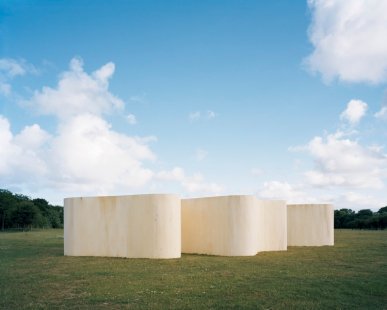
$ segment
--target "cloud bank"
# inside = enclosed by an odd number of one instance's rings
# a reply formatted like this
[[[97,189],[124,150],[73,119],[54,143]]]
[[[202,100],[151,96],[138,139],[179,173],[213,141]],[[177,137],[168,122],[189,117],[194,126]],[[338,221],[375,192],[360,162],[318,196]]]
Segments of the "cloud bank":
[[[386,82],[387,76],[387,1],[381,0],[309,0],[308,4],[311,11],[311,23],[308,34],[314,50],[304,61],[311,71],[320,73],[324,80],[328,82],[336,78],[342,81],[351,82],[364,82],[376,84]]]
[[[313,163],[313,168],[304,172],[304,187],[314,189],[323,189],[326,191],[335,192],[335,195],[329,198],[336,204],[340,206],[345,206],[360,205],[372,207],[383,204],[381,200],[364,193],[361,191],[373,192],[380,196],[381,191],[385,188],[387,177],[387,154],[383,151],[383,146],[377,145],[365,145],[360,142],[360,132],[353,130],[353,126],[357,125],[365,115],[368,107],[367,103],[357,99],[349,100],[346,109],[339,115],[342,122],[339,126],[340,129],[333,133],[327,133],[312,138],[306,145],[293,147],[288,148],[290,151],[299,152],[303,152],[309,155]],[[281,188],[291,197],[300,194],[296,191],[288,184],[275,184]],[[266,184],[264,190],[271,189]],[[347,124],[351,125],[351,127],[343,126]]]
[[[122,112],[125,104],[121,99],[111,93],[109,89],[109,81],[115,72],[115,65],[110,62],[88,75],[83,69],[83,61],[77,57],[71,60],[69,70],[62,74],[56,87],[45,87],[35,91],[31,99],[27,101],[29,107],[42,114],[53,116],[57,119],[57,127],[54,134],[48,133],[37,124],[26,126],[19,134],[13,134],[9,120],[0,114],[0,176],[3,184],[20,188],[24,190],[34,188],[48,188],[53,189],[65,195],[87,195],[127,193],[136,188],[141,188],[153,181],[163,180],[168,173],[174,176],[171,181],[180,183],[189,192],[204,192],[219,191],[220,187],[214,183],[207,183],[199,173],[188,177],[183,169],[173,169],[169,172],[161,172],[147,167],[148,163],[156,163],[157,157],[149,145],[156,138],[150,137],[136,137],[115,131],[110,123],[104,117],[107,113]],[[136,124],[136,119],[133,114],[127,114],[128,124]],[[23,74],[16,68],[11,67],[13,74]]]

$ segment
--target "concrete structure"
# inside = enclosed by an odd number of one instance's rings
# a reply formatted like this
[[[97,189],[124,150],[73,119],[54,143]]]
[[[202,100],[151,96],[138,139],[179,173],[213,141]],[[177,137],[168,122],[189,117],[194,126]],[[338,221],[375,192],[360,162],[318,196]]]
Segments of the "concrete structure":
[[[258,210],[255,196],[225,196],[221,197],[213,197],[189,199],[181,199],[182,215],[182,253],[192,253],[216,255],[229,256],[242,256],[255,255],[257,252],[257,226]]]
[[[282,200],[257,200],[257,205],[259,209],[258,222],[257,220],[258,236],[258,245],[257,252],[266,251],[287,251],[287,209],[286,202]]]
[[[273,201],[257,200],[255,196],[227,196],[189,199],[183,199],[181,203],[182,207],[182,253],[192,253],[229,256],[244,256],[255,255],[261,251],[275,251],[287,249],[287,227],[286,205],[285,201]]]
[[[71,256],[104,256],[138,258],[177,258],[181,256],[181,217],[180,198],[175,195],[154,194],[156,195],[143,195],[121,196],[68,198],[64,199],[64,254]]]
[[[334,215],[333,206],[328,204],[292,204],[287,206],[287,226],[288,246],[313,246],[334,245]]]
[[[251,256],[263,251],[280,251],[287,250],[287,246],[317,246],[334,244],[334,231],[333,206],[324,204],[306,205],[286,205],[286,201],[274,200],[258,200],[255,196],[243,195],[212,197],[179,200],[177,195],[155,194],[144,195],[66,198],[64,202],[64,254],[71,256],[101,256],[139,258],[178,258],[182,253],[191,253],[228,256]]]

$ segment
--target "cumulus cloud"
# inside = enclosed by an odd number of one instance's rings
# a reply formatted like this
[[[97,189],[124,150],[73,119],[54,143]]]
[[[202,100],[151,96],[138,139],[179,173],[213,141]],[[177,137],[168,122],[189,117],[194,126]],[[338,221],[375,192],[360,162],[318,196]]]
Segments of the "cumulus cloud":
[[[92,189],[102,189],[105,191],[119,187],[135,187],[142,186],[152,178],[153,172],[149,169],[143,167],[143,160],[154,160],[155,156],[147,144],[140,140],[111,130],[111,125],[101,118],[97,116],[89,114],[84,114],[75,117],[59,126],[59,132],[52,144],[52,152],[50,156],[53,160],[52,164],[56,167],[56,173],[61,177],[55,179],[60,183],[67,183],[69,179],[74,184],[80,185]]]
[[[357,141],[349,140],[341,131],[334,134],[329,134],[325,137],[315,137],[305,146],[305,150],[311,155],[314,161],[315,165],[314,169],[306,172],[305,174],[308,180],[312,185],[319,186],[340,186],[358,188],[383,188],[387,170],[387,156],[383,153],[381,148],[367,147],[362,146]]]
[[[213,111],[209,110],[207,112],[206,110],[206,115],[207,119],[211,119],[215,117],[216,115],[217,114]]]
[[[3,178],[14,179],[14,175],[21,175],[20,180],[22,182],[32,176],[41,176],[47,173],[48,169],[44,154],[44,147],[50,139],[51,136],[36,124],[30,126],[26,126],[19,134],[15,135],[11,132],[9,121],[4,116],[0,115],[0,174]]]
[[[10,128],[10,124],[8,120],[1,115],[0,116],[0,174],[2,174],[6,173],[11,169],[10,166],[10,162],[12,158],[14,153],[16,152],[15,147],[12,143],[13,136],[11,131]]]
[[[196,112],[192,112],[189,114],[189,118],[192,122],[193,121],[200,119],[201,115],[201,112],[199,111],[194,111]]]
[[[272,181],[264,182],[263,187],[258,193],[258,196],[262,198],[273,199],[285,200],[289,203],[313,203],[317,201],[310,197],[303,191],[302,186],[294,186],[286,182]]]
[[[305,61],[310,70],[321,73],[324,80],[329,81],[335,78],[343,81],[379,83],[386,82],[387,78],[387,1],[381,0],[308,0],[308,4],[312,14],[312,20],[309,29],[309,39],[314,47],[312,54],[307,57]]]
[[[25,61],[18,61],[14,59],[8,58],[4,58],[0,59],[0,71],[10,77],[14,77],[20,75],[24,75],[32,68],[31,65],[27,65]]]
[[[70,69],[61,75],[56,87],[44,87],[34,93],[28,104],[42,113],[56,117],[57,126],[54,134],[49,134],[37,124],[25,127],[17,134],[12,133],[10,122],[0,114],[0,183],[5,184],[9,187],[21,187],[25,190],[31,189],[40,190],[44,188],[62,195],[93,195],[123,193],[129,193],[136,189],[140,189],[156,180],[163,181],[168,180],[179,183],[187,192],[220,192],[222,187],[214,183],[206,182],[200,174],[188,175],[180,167],[169,171],[156,172],[157,168],[151,169],[147,167],[147,163],[156,161],[157,157],[150,148],[150,142],[157,140],[153,136],[137,137],[115,131],[104,115],[115,109],[124,108],[124,102],[109,91],[109,81],[113,75],[115,67],[113,63],[108,63],[90,74],[84,71],[82,59],[75,58],[71,60]],[[131,114],[126,116],[129,123],[135,123],[135,116]]]
[[[379,199],[374,197],[374,196],[366,194],[360,194],[357,192],[350,191],[344,193],[339,197],[338,198],[338,205],[342,204],[349,205],[349,208],[353,208],[354,204],[356,206],[361,206],[362,208],[369,207],[367,208],[377,209],[379,205],[380,206],[384,206],[385,202],[385,201]]]
[[[387,120],[387,90],[385,90],[384,95],[381,106],[381,108],[378,112],[374,114],[375,117],[381,120]]]
[[[9,85],[9,80],[12,80],[14,77],[26,75],[28,73],[37,73],[35,67],[28,63],[24,60],[17,60],[10,58],[0,58],[0,94],[8,97],[11,93],[12,89],[10,83]]]
[[[208,110],[204,112],[200,111],[195,111],[190,113],[189,116],[190,121],[206,120],[210,120],[216,117],[216,113],[215,112],[211,110]]]
[[[12,134],[9,122],[5,117],[0,117],[0,175],[11,182],[19,183],[30,176],[42,183],[41,185],[69,191],[96,193],[106,193],[112,190],[132,188],[142,186],[152,179],[154,172],[144,166],[145,161],[154,161],[156,157],[149,147],[149,143],[154,139],[148,137],[140,138],[130,136],[114,131],[111,125],[101,116],[113,109],[123,107],[124,102],[109,92],[109,80],[114,72],[114,63],[109,63],[90,74],[83,71],[83,62],[75,57],[70,64],[70,70],[62,74],[56,88],[45,87],[40,91],[35,92],[29,104],[43,113],[59,117],[55,135],[50,135],[37,125],[27,126],[18,134]]]
[[[373,115],[377,118],[385,120],[387,120],[387,106],[385,106],[381,108],[381,110],[374,114],[376,115]]]
[[[128,123],[132,125],[135,125],[137,122],[136,116],[132,114],[128,114],[126,117]]]
[[[83,71],[83,61],[79,58],[73,58],[70,63],[69,71],[64,72],[56,88],[45,87],[41,90],[35,92],[29,103],[42,114],[54,115],[62,119],[70,118],[83,113],[88,113],[97,115],[101,115],[109,112],[114,109],[120,109],[124,107],[124,102],[119,98],[109,92],[109,79],[113,76],[115,68],[114,64],[110,62],[101,67],[90,75]]]
[[[59,190],[98,193],[105,193],[111,190],[144,186],[153,176],[153,172],[142,165],[145,160],[154,160],[155,156],[149,147],[146,140],[125,135],[115,132],[106,121],[94,115],[84,114],[73,118],[59,125],[57,135],[51,136],[36,124],[24,128],[19,134],[13,135],[7,119],[0,117],[0,176],[12,183],[23,183],[30,179],[39,180],[41,186],[52,186]]]
[[[190,176],[186,174],[184,170],[180,167],[176,167],[170,170],[164,170],[157,173],[156,178],[160,180],[174,182],[178,182],[182,186],[184,190],[190,193],[203,194],[219,194],[223,192],[224,188],[220,185],[216,183],[212,182],[206,182],[204,178],[200,173],[196,173]]]
[[[348,102],[347,107],[340,115],[340,119],[344,120],[348,122],[352,125],[354,125],[358,123],[365,114],[368,107],[368,105],[364,102],[360,100],[354,99],[353,99]]]

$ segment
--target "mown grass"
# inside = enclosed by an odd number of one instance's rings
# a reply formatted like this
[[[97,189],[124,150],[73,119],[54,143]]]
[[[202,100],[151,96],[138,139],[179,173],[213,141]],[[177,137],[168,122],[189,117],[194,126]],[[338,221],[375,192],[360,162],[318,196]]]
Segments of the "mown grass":
[[[11,233],[0,233],[0,308],[5,309],[99,308],[114,309],[122,308],[139,309],[211,309],[240,308],[263,309],[387,309],[387,231],[369,231],[335,230],[335,247],[291,247],[285,252],[271,252],[261,253],[253,257],[224,257],[193,255],[183,255],[181,259],[165,260],[131,259],[87,257],[63,257],[63,231],[59,230],[40,231]]]

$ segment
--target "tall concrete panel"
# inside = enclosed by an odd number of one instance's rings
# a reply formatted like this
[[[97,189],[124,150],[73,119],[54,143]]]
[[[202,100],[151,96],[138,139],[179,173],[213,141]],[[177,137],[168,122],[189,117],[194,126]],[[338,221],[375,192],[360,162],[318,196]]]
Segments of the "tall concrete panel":
[[[258,252],[265,251],[287,251],[287,209],[286,202],[282,200],[257,200],[257,206],[259,210],[257,225],[258,229]]]
[[[287,206],[287,216],[288,246],[313,246],[334,245],[334,215],[333,206],[328,204],[291,204]]]
[[[230,256],[244,256],[255,255],[257,252],[257,226],[258,210],[255,196],[223,196],[219,197],[213,197],[189,199],[181,199],[182,212],[182,253],[190,253]]]
[[[68,198],[64,199],[64,254],[71,256],[106,256],[140,258],[177,258],[181,256],[181,215],[180,200],[178,196],[174,195],[156,194],[152,195],[111,196],[101,197],[90,197]]]
[[[234,256],[245,256],[254,255],[262,251],[281,251],[287,249],[287,210],[285,201],[258,200],[255,196],[229,196],[186,199],[182,199],[182,253],[188,253],[209,254],[213,255]]]

